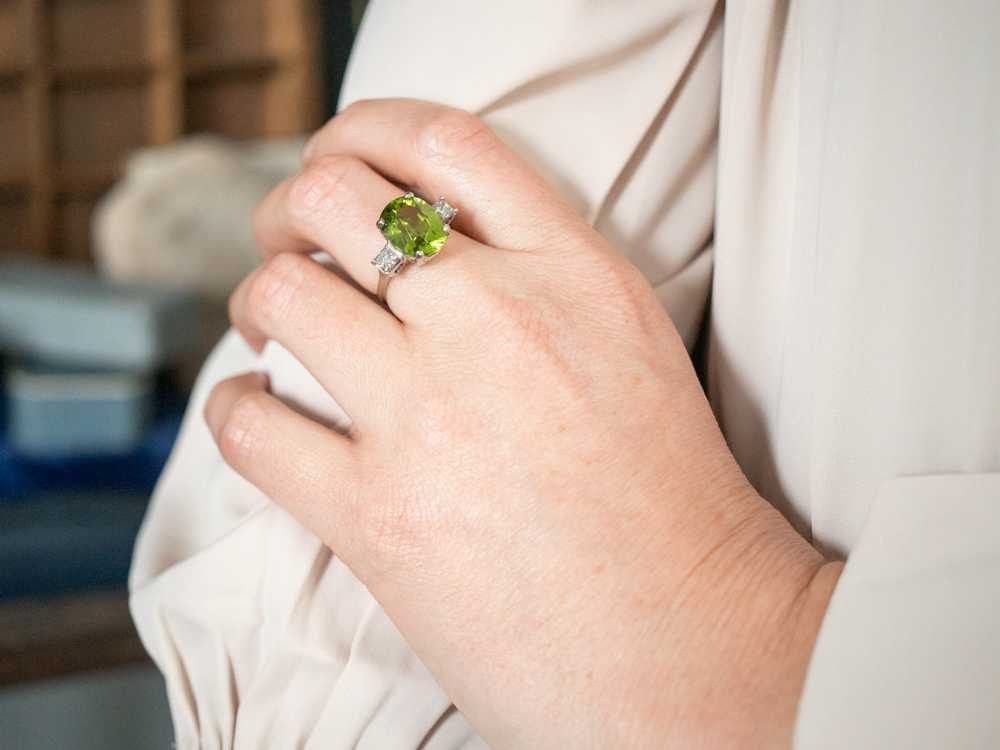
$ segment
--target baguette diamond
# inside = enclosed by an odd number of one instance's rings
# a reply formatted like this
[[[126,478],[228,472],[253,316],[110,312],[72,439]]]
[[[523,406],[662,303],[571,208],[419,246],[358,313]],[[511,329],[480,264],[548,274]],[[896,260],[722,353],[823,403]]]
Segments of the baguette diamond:
[[[404,262],[405,256],[393,247],[390,243],[386,243],[383,247],[371,262],[380,272],[389,275],[394,275],[398,273]]]
[[[443,198],[439,198],[433,205],[433,207],[445,224],[449,224],[457,214],[458,210],[452,206]]]

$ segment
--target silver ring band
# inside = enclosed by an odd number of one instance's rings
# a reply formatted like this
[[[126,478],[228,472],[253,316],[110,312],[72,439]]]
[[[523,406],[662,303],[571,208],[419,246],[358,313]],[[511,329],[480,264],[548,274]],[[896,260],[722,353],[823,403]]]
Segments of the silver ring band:
[[[380,271],[377,290],[377,299],[379,303],[383,305],[387,304],[386,300],[386,296],[389,283],[392,279],[392,275],[387,274]]]

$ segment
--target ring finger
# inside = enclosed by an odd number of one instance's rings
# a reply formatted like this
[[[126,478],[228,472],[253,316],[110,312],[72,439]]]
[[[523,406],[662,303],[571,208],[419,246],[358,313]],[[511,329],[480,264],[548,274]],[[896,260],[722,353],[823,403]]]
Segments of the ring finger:
[[[380,274],[370,263],[385,241],[375,223],[379,213],[388,202],[403,192],[358,159],[350,156],[332,155],[313,160],[299,173],[285,180],[266,197],[254,213],[254,232],[264,258],[270,258],[282,253],[310,253],[320,249],[329,253],[361,287],[373,294],[377,288]],[[422,307],[427,298],[417,290],[432,284],[440,291],[444,286],[429,277],[444,274],[455,261],[455,256],[480,251],[478,244],[457,232],[451,232],[441,258],[417,274],[403,273],[389,288],[389,304],[394,313],[404,322]]]

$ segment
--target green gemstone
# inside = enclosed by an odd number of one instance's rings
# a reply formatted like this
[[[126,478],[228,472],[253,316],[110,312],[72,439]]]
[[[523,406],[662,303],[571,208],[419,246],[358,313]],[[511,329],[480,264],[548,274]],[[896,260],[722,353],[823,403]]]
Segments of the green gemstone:
[[[416,196],[408,195],[393,199],[383,210],[380,216],[379,225],[383,236],[398,250],[411,258],[421,254],[426,257],[433,256],[441,250],[447,238],[446,226],[441,217],[430,203]]]

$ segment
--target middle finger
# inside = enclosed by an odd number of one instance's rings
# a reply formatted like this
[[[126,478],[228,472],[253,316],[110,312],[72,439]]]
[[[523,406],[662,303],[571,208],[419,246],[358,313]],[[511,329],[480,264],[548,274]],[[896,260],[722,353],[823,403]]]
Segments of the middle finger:
[[[283,253],[256,270],[242,282],[230,299],[230,319],[249,344],[259,351],[269,339],[282,345],[303,364],[358,425],[358,418],[363,419],[361,427],[389,416],[395,405],[380,386],[396,373],[409,371],[409,346],[403,327],[397,319],[346,281],[308,256]]]

